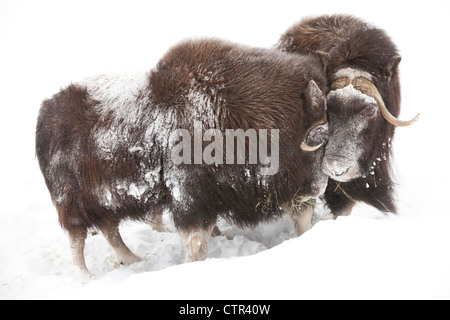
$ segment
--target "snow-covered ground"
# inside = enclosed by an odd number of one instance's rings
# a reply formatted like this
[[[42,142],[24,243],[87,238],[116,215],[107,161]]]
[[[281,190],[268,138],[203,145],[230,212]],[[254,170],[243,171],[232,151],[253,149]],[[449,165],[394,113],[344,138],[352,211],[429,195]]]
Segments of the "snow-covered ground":
[[[384,298],[450,298],[450,210],[445,200],[450,178],[448,162],[448,119],[450,112],[447,83],[450,68],[446,61],[449,27],[445,20],[450,7],[443,1],[377,2],[370,5],[359,1],[317,1],[307,4],[297,1],[166,1],[156,4],[146,1],[0,1],[0,139],[1,143],[0,268],[0,299],[37,298],[213,299]],[[292,226],[287,219],[260,226],[253,230],[241,230],[222,221],[220,225],[227,237],[211,238],[208,261],[183,264],[184,251],[177,233],[158,233],[145,224],[126,222],[121,227],[124,239],[131,249],[146,260],[128,267],[116,266],[112,250],[101,235],[89,236],[86,248],[86,261],[96,280],[81,282],[73,276],[67,236],[61,229],[34,156],[34,129],[40,102],[72,81],[107,72],[128,72],[151,69],[169,47],[185,37],[213,36],[255,46],[271,47],[288,27],[302,17],[324,13],[347,13],[354,14],[387,30],[399,48],[403,58],[400,65],[403,97],[401,118],[407,119],[420,112],[421,120],[411,127],[398,129],[394,144],[398,188],[399,216],[386,216],[367,206],[359,205],[351,216],[320,222],[300,238],[295,238]],[[164,216],[171,229],[170,216]]]

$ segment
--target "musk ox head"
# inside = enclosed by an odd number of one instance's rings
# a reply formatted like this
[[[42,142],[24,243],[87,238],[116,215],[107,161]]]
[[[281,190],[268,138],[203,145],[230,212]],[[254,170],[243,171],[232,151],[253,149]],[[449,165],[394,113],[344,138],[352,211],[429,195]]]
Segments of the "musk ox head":
[[[408,121],[402,121],[393,116],[386,107],[380,93],[371,80],[370,75],[362,71],[346,69],[336,73],[336,79],[331,86],[331,90],[327,96],[327,100],[330,138],[327,145],[322,166],[322,171],[336,181],[345,182],[363,176],[368,172],[373,171],[374,160],[384,158],[380,146],[386,145],[385,137],[382,133],[387,131],[385,127],[390,125],[399,126],[408,126],[418,120],[419,115]]]

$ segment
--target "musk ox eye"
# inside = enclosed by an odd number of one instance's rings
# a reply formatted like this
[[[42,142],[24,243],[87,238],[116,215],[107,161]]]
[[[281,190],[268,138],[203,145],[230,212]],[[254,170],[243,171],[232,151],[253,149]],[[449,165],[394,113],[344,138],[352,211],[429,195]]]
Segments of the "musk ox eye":
[[[376,115],[376,113],[377,109],[373,106],[369,106],[367,107],[362,111],[362,115],[367,118],[370,118]]]

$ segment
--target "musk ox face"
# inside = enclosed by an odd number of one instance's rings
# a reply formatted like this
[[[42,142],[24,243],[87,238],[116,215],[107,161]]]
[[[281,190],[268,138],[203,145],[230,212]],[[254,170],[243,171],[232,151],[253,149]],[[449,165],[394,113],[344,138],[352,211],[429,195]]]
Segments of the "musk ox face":
[[[332,90],[328,95],[327,99],[329,126],[329,140],[326,146],[322,166],[322,171],[336,181],[346,182],[364,175],[366,170],[364,164],[371,150],[375,148],[374,144],[377,143],[376,132],[380,132],[379,129],[382,119],[378,114],[380,112],[375,99],[362,93],[355,89],[351,84],[343,89]]]

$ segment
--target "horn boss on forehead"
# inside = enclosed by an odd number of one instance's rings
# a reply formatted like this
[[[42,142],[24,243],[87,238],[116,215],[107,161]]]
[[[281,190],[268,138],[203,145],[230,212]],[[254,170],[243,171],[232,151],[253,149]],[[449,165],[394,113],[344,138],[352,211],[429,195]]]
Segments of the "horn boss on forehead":
[[[351,84],[352,84],[355,89],[375,99],[380,109],[382,115],[384,119],[394,126],[399,127],[409,126],[416,122],[419,118],[421,114],[417,114],[412,120],[406,121],[400,120],[392,115],[387,108],[380,93],[373,83],[369,80],[363,77],[355,77],[352,81],[347,77],[341,77],[334,81],[331,86],[331,90],[341,89]]]

